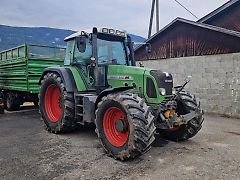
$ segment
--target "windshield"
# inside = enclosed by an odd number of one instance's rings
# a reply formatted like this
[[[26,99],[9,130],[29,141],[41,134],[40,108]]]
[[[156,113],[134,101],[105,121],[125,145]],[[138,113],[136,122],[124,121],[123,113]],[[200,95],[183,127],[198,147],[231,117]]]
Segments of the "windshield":
[[[108,41],[100,39],[99,38],[97,43],[98,53],[98,60],[100,64],[103,63],[108,62],[113,60],[117,60],[116,61],[117,64],[126,65],[126,55],[124,45],[124,43],[120,41]]]

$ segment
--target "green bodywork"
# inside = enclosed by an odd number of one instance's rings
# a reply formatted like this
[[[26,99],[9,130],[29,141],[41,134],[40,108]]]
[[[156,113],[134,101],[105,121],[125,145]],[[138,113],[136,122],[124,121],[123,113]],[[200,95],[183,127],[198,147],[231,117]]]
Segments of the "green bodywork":
[[[11,49],[0,52],[0,89],[6,90],[19,91],[33,93],[38,93],[39,89],[39,80],[41,76],[44,69],[48,67],[55,66],[62,66],[64,62],[65,52],[65,48],[57,47],[46,46],[34,45],[29,45],[25,44]]]
[[[160,104],[164,99],[165,98],[159,94],[161,93],[157,93],[157,98],[149,98],[146,92],[146,80],[148,77],[153,80],[155,88],[158,89],[158,87],[156,81],[150,74],[150,69],[146,68],[133,66],[115,65],[109,65],[108,68],[107,80],[109,85],[113,87],[133,86],[136,87],[132,90],[137,93],[143,94],[148,104]]]
[[[148,104],[159,104],[166,98],[160,94],[160,92],[157,93],[157,98],[149,98],[146,92],[146,80],[148,77],[152,79],[154,83],[155,88],[158,89],[158,87],[156,81],[152,75],[150,75],[150,69],[146,68],[138,67],[134,66],[114,65],[108,65],[107,83],[113,88],[128,86],[132,86],[135,88],[131,91],[138,93],[143,94]],[[72,73],[77,86],[77,88],[79,92],[84,91],[86,91],[93,88],[90,82],[85,80],[86,78],[81,71],[77,70],[77,67],[71,66],[71,67],[66,66],[66,68],[70,69]]]
[[[91,88],[89,88],[89,84],[85,79],[86,77],[84,75],[81,71],[82,70],[77,69],[77,67],[71,66],[67,66],[66,68],[70,69],[72,73],[74,79],[76,83],[77,89],[79,92],[86,91]]]
[[[117,65],[108,65],[107,69],[107,84],[108,84],[113,88],[129,86],[133,86],[135,88],[131,91],[141,94],[145,97],[147,103],[150,104],[160,104],[165,98],[165,97],[161,95],[159,91],[157,91],[157,97],[155,98],[149,98],[146,92],[146,79],[149,78],[153,80],[155,88],[158,89],[157,83],[153,76],[150,73],[151,69],[140,67],[135,66]],[[91,81],[91,76],[90,78],[83,69],[79,68],[77,68],[73,61],[74,57],[74,50],[76,45],[76,41],[74,40],[75,39],[68,41],[66,53],[65,63],[64,63],[66,68],[71,70],[73,76],[76,83],[77,88],[78,92],[82,92],[83,91],[85,92],[90,89],[94,89],[93,84]]]

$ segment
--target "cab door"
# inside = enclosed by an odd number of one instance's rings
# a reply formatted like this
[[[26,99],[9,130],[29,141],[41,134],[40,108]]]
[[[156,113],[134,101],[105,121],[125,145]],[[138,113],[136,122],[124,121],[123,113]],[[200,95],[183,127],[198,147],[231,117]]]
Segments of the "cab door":
[[[73,56],[73,63],[77,68],[81,76],[88,88],[89,89],[94,89],[94,82],[93,77],[94,77],[93,73],[93,69],[91,66],[92,49],[92,45],[89,38],[82,36],[78,37],[77,37],[74,45]]]

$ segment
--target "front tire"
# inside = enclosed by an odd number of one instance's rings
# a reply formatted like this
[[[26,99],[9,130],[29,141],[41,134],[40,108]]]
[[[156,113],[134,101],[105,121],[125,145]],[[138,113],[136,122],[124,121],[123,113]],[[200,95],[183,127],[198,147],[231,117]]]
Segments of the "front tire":
[[[63,79],[56,73],[47,73],[41,81],[41,83],[39,95],[39,108],[42,119],[45,125],[45,127],[49,132],[56,133],[60,133],[72,130],[75,125],[74,116],[74,98],[73,93],[67,93],[64,86]]]
[[[174,128],[165,130],[166,129],[158,129],[159,134],[166,138],[167,139],[174,141],[183,141],[193,137],[194,136],[199,132],[202,127],[202,123],[204,120],[203,116],[201,115],[197,117],[196,117],[189,121],[186,125],[182,125],[179,127]],[[202,112],[202,110],[200,106],[199,107],[195,97],[188,92],[184,90],[182,90],[179,94],[178,98],[176,99],[177,103],[177,110],[176,110],[178,115],[184,115],[197,110],[200,112]]]
[[[155,138],[154,136],[156,127],[154,123],[153,116],[150,111],[150,107],[146,106],[144,99],[130,93],[120,93],[116,94],[110,94],[102,98],[102,101],[98,104],[98,108],[96,114],[96,131],[101,142],[105,150],[108,154],[116,159],[127,160],[125,159],[134,158],[148,151],[151,147],[151,145]]]

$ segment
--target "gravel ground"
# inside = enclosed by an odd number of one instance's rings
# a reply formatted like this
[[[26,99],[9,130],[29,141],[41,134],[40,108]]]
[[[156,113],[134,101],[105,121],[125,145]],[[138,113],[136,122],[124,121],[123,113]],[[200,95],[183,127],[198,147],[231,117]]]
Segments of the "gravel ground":
[[[158,136],[153,145],[154,147],[146,154],[135,160],[124,162],[117,161],[105,155],[103,150],[97,139],[94,129],[90,127],[80,128],[76,131],[69,134],[59,135],[51,134],[44,130],[36,109],[24,112],[6,113],[0,116],[0,179],[27,179],[31,180],[38,179],[54,179],[58,180],[65,179],[132,179],[140,179],[144,180],[149,179],[209,179],[213,180],[218,179],[240,179],[240,120],[226,118],[215,116],[205,115],[205,121],[203,129],[192,139],[182,143],[178,143],[167,141]]]

